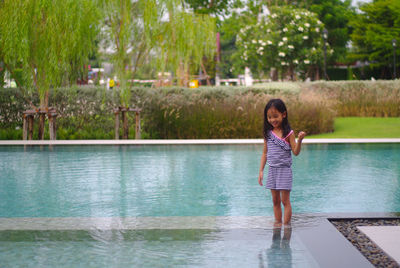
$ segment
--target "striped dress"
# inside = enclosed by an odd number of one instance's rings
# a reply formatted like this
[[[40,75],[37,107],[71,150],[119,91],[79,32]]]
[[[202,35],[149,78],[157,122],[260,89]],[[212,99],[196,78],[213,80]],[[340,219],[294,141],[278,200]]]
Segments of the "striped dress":
[[[290,144],[285,140],[288,137],[293,133],[292,129],[289,134],[283,139],[279,137],[272,131],[270,131],[268,136],[267,143],[267,160],[269,167],[266,188],[270,189],[279,190],[292,190],[292,171],[291,167],[292,163],[291,148]]]

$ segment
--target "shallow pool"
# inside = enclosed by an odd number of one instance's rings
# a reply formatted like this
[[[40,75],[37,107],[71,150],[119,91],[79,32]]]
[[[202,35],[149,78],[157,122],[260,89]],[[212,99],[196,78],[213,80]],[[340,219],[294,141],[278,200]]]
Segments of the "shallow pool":
[[[258,185],[258,172],[262,146],[258,145],[165,145],[159,146],[0,146],[0,226],[0,260],[10,266],[72,267],[169,266],[183,266],[204,267],[228,265],[235,267],[310,267],[317,266],[296,234],[296,223],[291,234],[279,230],[279,235],[272,229],[273,211],[268,190]],[[299,157],[293,157],[294,184],[292,194],[293,212],[297,215],[312,213],[364,212],[400,212],[400,144],[331,144],[311,145],[305,144]],[[122,224],[123,219],[133,219],[130,224]],[[9,219],[13,220],[8,228],[3,222]],[[300,229],[309,223],[301,223]]]
[[[78,146],[32,147],[12,146],[0,147],[0,217],[124,217],[165,216],[246,216],[273,215],[269,192],[257,183],[260,158],[262,147],[254,145],[214,145],[206,146],[200,145],[190,146]],[[378,144],[332,145],[304,145],[300,156],[294,158],[293,170],[294,178],[292,197],[294,213],[367,212],[387,212],[400,211],[400,144]]]

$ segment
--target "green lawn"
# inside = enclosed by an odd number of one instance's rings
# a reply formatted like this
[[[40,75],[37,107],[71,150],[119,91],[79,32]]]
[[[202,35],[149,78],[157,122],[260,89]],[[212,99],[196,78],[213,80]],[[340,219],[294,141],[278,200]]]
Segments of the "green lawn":
[[[329,133],[314,135],[306,136],[309,138],[400,138],[400,117],[385,118],[369,117],[345,117],[341,118],[335,118],[334,131],[333,133]]]

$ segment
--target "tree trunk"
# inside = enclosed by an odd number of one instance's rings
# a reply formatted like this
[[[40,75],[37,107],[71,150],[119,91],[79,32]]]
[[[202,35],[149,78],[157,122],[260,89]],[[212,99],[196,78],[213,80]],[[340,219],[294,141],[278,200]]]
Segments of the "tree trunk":
[[[119,130],[120,126],[119,111],[120,110],[116,109],[114,110],[115,116],[115,139],[118,140],[119,138]]]
[[[141,139],[141,133],[140,118],[140,114],[139,112],[135,112],[136,117],[134,118],[136,119],[135,126],[135,139]]]
[[[39,122],[38,135],[38,139],[40,140],[44,140],[44,136],[45,122],[45,113],[40,110],[39,113]]]
[[[178,68],[177,73],[178,85],[183,87],[187,87],[189,83],[189,71],[185,69],[185,65],[182,63],[181,63]]]
[[[34,120],[34,116],[29,116],[28,119],[28,140],[32,140],[33,138],[33,134]]]
[[[313,79],[317,81],[320,80],[320,75],[318,66],[315,66],[315,77],[314,78],[316,79]]]
[[[206,76],[207,86],[211,86],[211,81],[210,83],[209,77],[206,71],[205,67],[203,63],[203,60],[201,63],[201,67],[203,71],[205,76]]]
[[[40,107],[38,112],[39,116],[39,120],[38,137],[39,140],[44,140],[45,121],[46,114],[48,111],[49,96],[49,92],[48,89],[45,93],[44,99],[40,101]]]
[[[278,81],[279,75],[278,70],[275,68],[271,68],[271,77],[272,81]]]

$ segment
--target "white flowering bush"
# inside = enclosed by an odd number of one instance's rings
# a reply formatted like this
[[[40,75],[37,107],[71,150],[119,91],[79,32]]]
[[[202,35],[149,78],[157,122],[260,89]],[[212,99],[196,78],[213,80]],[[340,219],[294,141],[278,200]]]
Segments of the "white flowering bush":
[[[289,7],[274,7],[268,16],[260,16],[256,22],[252,25],[248,25],[241,29],[237,36],[236,43],[239,55],[244,66],[250,66],[253,71],[258,70],[267,70],[273,67],[285,74],[293,75],[296,72],[305,75],[310,68],[323,65],[323,33],[324,25],[318,18],[316,14],[303,9],[297,9]],[[328,43],[326,43],[327,55],[333,52]]]

